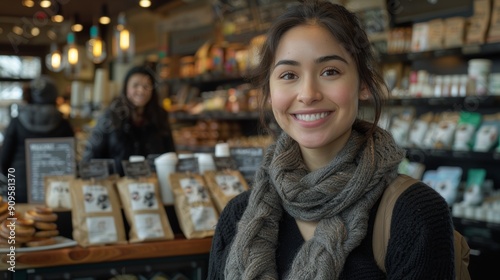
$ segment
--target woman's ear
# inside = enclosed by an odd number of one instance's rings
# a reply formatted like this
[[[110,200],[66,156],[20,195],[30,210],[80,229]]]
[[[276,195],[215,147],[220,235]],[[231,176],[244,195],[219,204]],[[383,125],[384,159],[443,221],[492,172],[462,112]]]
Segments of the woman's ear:
[[[363,84],[362,84],[360,88],[359,95],[359,100],[360,100],[364,101],[369,99],[371,95],[371,93],[367,86]]]

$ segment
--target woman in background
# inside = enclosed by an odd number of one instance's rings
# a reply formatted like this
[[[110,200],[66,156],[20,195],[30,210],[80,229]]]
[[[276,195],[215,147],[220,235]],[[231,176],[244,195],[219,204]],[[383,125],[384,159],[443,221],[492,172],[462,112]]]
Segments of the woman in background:
[[[145,157],[149,155],[175,152],[175,147],[167,113],[159,104],[154,75],[152,71],[146,67],[137,66],[130,69],[126,74],[120,96],[116,97],[99,118],[88,139],[82,160],[87,162],[93,159],[114,159],[116,168],[120,176],[123,176],[122,160],[128,160],[131,155],[141,155]]]
[[[398,166],[405,154],[388,132],[377,126],[381,111],[381,103],[386,91],[368,40],[355,15],[339,5],[326,1],[305,1],[292,7],[278,18],[270,28],[261,51],[261,59],[254,76],[255,87],[262,90],[263,97],[261,107],[270,103],[274,117],[283,131],[267,150],[251,190],[243,193],[231,200],[221,213],[213,239],[209,262],[209,279],[330,279],[454,279],[453,224],[447,204],[437,192],[421,182],[415,183],[398,198],[394,208],[387,251],[385,258],[385,272],[377,265],[372,247],[373,229],[377,208],[384,190],[398,175]],[[364,121],[357,116],[360,101],[372,102],[375,115],[374,121]]]

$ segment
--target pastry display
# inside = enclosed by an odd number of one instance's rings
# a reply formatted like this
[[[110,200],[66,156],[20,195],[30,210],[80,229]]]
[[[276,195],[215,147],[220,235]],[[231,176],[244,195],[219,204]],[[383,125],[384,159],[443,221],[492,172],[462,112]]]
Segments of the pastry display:
[[[0,198],[0,247],[8,247],[12,246],[21,247],[32,247],[52,245],[56,243],[55,237],[59,235],[56,222],[58,217],[56,213],[53,213],[51,208],[45,207],[35,207],[26,211],[24,214],[17,212],[12,215],[8,210],[7,203]]]

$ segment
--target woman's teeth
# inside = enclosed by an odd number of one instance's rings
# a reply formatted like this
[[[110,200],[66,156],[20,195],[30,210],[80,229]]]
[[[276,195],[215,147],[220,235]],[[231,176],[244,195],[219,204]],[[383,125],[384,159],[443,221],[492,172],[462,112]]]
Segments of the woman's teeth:
[[[324,118],[330,114],[327,112],[321,112],[323,113],[309,114],[295,114],[295,117],[300,120],[305,121],[315,121]]]

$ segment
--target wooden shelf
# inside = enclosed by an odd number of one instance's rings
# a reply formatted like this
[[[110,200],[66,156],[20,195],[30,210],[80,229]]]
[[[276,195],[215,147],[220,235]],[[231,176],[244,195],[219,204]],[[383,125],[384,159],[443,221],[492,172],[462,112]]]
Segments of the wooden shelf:
[[[419,52],[404,53],[392,54],[381,54],[380,60],[386,62],[408,62],[412,61],[433,59],[446,56],[460,56],[468,58],[480,57],[483,56],[498,55],[499,53],[500,43],[496,43],[476,44],[469,45],[465,45],[461,47],[450,48],[444,49],[434,50],[430,50]]]
[[[175,240],[138,243],[118,245],[112,245],[83,248],[79,246],[68,248],[20,253],[16,254],[16,270],[45,267],[51,267],[69,265],[75,265],[118,261],[144,259],[152,258],[186,256],[190,255],[209,254],[212,238],[194,239],[186,239],[182,236],[177,236]],[[4,271],[9,267],[7,263],[8,256],[2,253],[1,258],[0,271]]]

